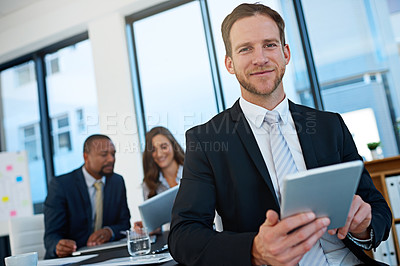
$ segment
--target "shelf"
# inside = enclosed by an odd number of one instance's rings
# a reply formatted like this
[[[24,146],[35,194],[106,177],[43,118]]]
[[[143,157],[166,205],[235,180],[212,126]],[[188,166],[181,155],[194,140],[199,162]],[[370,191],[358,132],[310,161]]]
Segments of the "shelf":
[[[400,156],[391,157],[370,161],[364,163],[365,167],[370,174],[373,182],[375,186],[382,194],[385,198],[389,205],[390,206],[389,196],[386,184],[385,178],[391,176],[400,175]],[[397,261],[400,261],[400,249],[399,240],[397,236],[396,227],[394,226],[396,223],[400,223],[400,218],[398,218],[393,220],[392,230],[392,234],[394,241],[396,253]]]

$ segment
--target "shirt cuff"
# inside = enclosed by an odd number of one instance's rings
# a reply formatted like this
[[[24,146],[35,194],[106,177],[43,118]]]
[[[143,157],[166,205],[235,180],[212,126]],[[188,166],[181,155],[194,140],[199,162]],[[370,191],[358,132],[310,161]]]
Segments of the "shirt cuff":
[[[351,241],[360,247],[366,250],[371,250],[372,248],[372,243],[374,236],[373,229],[371,228],[370,234],[370,238],[368,239],[359,239],[351,235],[351,233],[348,233],[347,236]]]
[[[104,229],[108,229],[111,233],[112,236],[111,237],[109,241],[113,241],[115,239],[115,235],[113,231],[109,226],[105,226],[105,227],[102,228]]]

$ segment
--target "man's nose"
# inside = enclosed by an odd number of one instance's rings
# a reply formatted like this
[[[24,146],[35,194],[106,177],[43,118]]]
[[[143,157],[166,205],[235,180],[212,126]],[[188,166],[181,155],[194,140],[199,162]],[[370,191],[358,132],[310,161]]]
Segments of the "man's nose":
[[[110,153],[107,155],[107,161],[110,162],[114,162],[115,160],[115,155]]]
[[[269,60],[268,56],[267,51],[266,51],[260,47],[261,48],[256,48],[253,53],[253,58],[252,63],[255,65],[262,65],[266,64]]]

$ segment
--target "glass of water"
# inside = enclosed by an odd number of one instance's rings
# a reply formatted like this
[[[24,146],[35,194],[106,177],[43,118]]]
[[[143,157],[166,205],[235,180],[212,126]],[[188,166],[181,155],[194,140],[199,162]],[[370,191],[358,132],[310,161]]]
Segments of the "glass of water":
[[[151,244],[149,236],[147,232],[146,228],[137,228],[133,231],[129,230],[126,231],[127,235],[127,241],[128,251],[131,256],[144,255],[149,253],[151,249]]]

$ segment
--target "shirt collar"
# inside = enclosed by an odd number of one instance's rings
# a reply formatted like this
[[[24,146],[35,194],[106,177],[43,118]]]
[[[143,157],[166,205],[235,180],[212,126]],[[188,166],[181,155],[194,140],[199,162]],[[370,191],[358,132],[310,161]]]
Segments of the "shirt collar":
[[[179,166],[176,178],[176,181],[179,185],[180,183],[180,181],[182,177],[183,169],[183,165],[179,165]],[[170,187],[168,183],[164,177],[161,171],[159,173],[159,179],[161,183],[162,184],[166,187]]]
[[[88,186],[86,187],[90,187],[94,186],[94,183],[98,180],[96,179],[88,173],[88,172],[85,167],[86,166],[82,166],[82,170],[86,185]],[[104,183],[102,184],[105,185],[106,179],[104,175],[100,180]]]
[[[240,106],[243,111],[243,112],[248,119],[258,128],[262,126],[264,119],[265,115],[270,111],[264,108],[249,102],[243,98],[241,97],[239,101]],[[285,96],[284,100],[276,106],[273,110],[274,111],[278,112],[279,115],[284,125],[288,122],[289,108],[288,100],[286,96]]]

